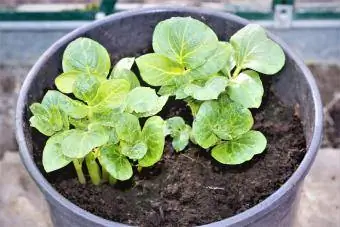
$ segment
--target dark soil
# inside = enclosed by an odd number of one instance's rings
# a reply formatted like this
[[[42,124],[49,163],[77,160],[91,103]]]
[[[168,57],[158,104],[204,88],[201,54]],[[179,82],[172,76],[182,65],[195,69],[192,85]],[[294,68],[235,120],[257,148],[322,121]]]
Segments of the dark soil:
[[[117,183],[114,187],[107,184],[99,186],[94,186],[90,184],[82,185],[76,179],[74,170],[71,165],[59,171],[46,175],[47,179],[61,194],[74,203],[86,210],[101,217],[119,222],[141,226],[191,226],[209,223],[226,218],[241,212],[257,204],[269,196],[283,184],[293,173],[305,155],[306,147],[302,126],[299,119],[294,114],[294,109],[283,105],[268,87],[268,93],[265,98],[262,107],[254,112],[255,122],[254,128],[263,132],[267,138],[268,142],[267,149],[260,155],[255,156],[252,160],[244,164],[236,166],[221,165],[212,159],[208,151],[191,144],[187,148],[184,153],[179,154],[175,153],[169,140],[166,144],[163,159],[152,168],[145,169],[140,173],[136,172],[133,179],[129,182]],[[192,121],[188,108],[181,102],[173,100],[163,113],[167,118],[175,115],[183,115],[187,121]],[[34,133],[35,141],[40,137],[40,141],[35,146],[35,160],[41,169],[41,153],[44,139]]]

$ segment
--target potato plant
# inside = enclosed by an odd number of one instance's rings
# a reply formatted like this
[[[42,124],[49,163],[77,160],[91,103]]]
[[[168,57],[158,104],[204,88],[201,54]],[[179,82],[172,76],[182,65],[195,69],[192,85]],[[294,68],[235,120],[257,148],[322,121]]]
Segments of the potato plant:
[[[82,167],[85,162],[92,183],[96,185],[106,181],[113,183],[117,180],[123,181],[132,178],[134,165],[139,169],[152,166],[160,160],[164,149],[165,138],[168,134],[172,139],[172,144],[176,152],[184,151],[190,140],[205,149],[211,150],[212,157],[221,163],[230,165],[239,164],[249,160],[256,154],[263,152],[267,142],[265,137],[261,132],[252,130],[253,118],[249,108],[259,108],[264,91],[259,73],[269,75],[277,73],[284,66],[285,56],[281,48],[266,36],[264,29],[254,24],[247,25],[232,36],[229,41],[219,41],[215,33],[204,23],[189,17],[176,17],[160,22],[154,30],[152,44],[154,52],[140,56],[136,59],[132,57],[123,58],[111,68],[110,56],[105,48],[97,42],[88,38],[79,38],[70,43],[64,51],[62,62],[63,73],[54,80],[58,90],[49,90],[40,103],[34,103],[29,107],[33,115],[30,119],[30,124],[44,135],[49,136],[43,151],[43,165],[46,172],[55,171],[73,162],[80,184],[86,182]],[[174,96],[178,99],[183,99],[190,107],[194,120],[191,127],[179,116],[163,120],[158,114],[166,104],[169,96]],[[146,83],[156,88],[141,86],[138,78],[131,68],[136,61],[140,76]],[[142,128],[140,123],[141,118],[146,119]]]

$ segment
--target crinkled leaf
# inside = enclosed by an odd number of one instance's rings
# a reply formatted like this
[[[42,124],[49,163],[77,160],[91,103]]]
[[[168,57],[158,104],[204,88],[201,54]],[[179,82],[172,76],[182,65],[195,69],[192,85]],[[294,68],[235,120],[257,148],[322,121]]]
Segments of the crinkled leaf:
[[[120,118],[122,114],[118,109],[106,109],[105,111],[101,112],[94,112],[91,117],[91,121],[97,123],[99,123],[104,126],[112,127],[116,127],[117,123],[118,123]]]
[[[116,130],[119,139],[132,144],[141,139],[141,129],[138,118],[134,115],[126,113],[125,113],[120,116],[118,123],[117,121]]]
[[[217,101],[207,101],[202,104],[199,110],[193,123],[193,135],[197,143],[204,148],[210,147],[214,145],[221,139],[226,140],[230,140],[239,136],[250,130],[253,124],[253,119],[250,111],[241,105],[232,101],[222,97]]]
[[[74,94],[77,98],[86,102],[90,102],[93,100],[97,93],[97,91],[100,85],[100,81],[94,76],[90,75],[82,74],[80,75],[79,75],[73,84],[73,92]]]
[[[232,100],[242,105],[247,108],[257,108],[261,105],[262,97],[264,93],[264,89],[261,80],[259,76],[255,71],[248,70],[241,73],[235,78],[231,79],[227,89],[227,93]]]
[[[111,65],[110,59],[109,55],[107,51],[102,45],[95,41],[88,38],[78,38],[70,43],[65,50],[63,56],[62,63],[63,71],[65,72],[76,71],[85,72],[85,73],[98,75],[100,77],[106,78],[109,72]]]
[[[108,142],[109,138],[109,136],[103,130],[89,131],[84,131],[77,129],[70,129],[67,137],[65,137],[61,144],[61,148],[64,155],[70,158],[83,158],[90,152],[95,148],[103,145]]]
[[[180,117],[173,117],[166,120],[167,131],[173,139],[172,144],[174,148],[177,152],[182,150],[186,147],[189,142],[190,133],[191,131],[191,127],[185,124],[185,121]]]
[[[61,144],[65,137],[67,137],[69,133],[69,131],[65,131],[65,132],[58,133],[49,138],[47,141],[43,151],[43,156],[42,158],[43,166],[46,172],[51,172],[59,169],[69,164],[72,160],[64,155],[61,149]]]
[[[69,118],[69,123],[75,127],[76,129],[80,129],[83,130],[87,129],[88,126],[90,122],[88,118],[84,118],[80,119]]]
[[[204,64],[190,71],[189,74],[195,79],[200,79],[209,77],[209,76],[218,72],[224,68],[225,68],[232,53],[232,48],[230,44],[229,45],[225,42],[219,42],[217,47],[213,55],[209,58],[207,60]]]
[[[94,112],[99,112],[108,109],[118,108],[123,102],[130,89],[130,87],[129,82],[123,79],[111,79],[113,80],[108,80],[102,83],[101,84],[98,89],[95,97],[89,104]]]
[[[195,84],[189,84],[185,87],[184,91],[187,95],[192,97],[197,100],[202,100],[200,101],[208,100],[217,99],[220,94],[224,91],[228,83],[228,79],[224,77],[217,76],[211,78],[207,81],[203,87]]]
[[[193,69],[205,63],[207,59],[213,55],[218,44],[218,38],[211,28],[210,28],[205,24],[197,20],[190,17],[173,17],[173,18],[162,21],[158,23],[154,31],[152,45],[155,52],[161,54],[182,65],[188,68]]]
[[[135,60],[135,58],[133,57],[126,57],[128,58],[124,58],[117,62],[112,71],[109,78],[112,79],[114,78],[119,79],[123,79],[127,80],[130,84],[130,88],[132,89],[136,87],[139,87],[140,85],[139,81],[135,74],[130,70]]]
[[[136,160],[143,158],[147,152],[147,145],[143,142],[140,141],[132,145],[122,142],[120,143],[121,149],[121,153],[131,159]]]
[[[161,111],[166,102],[168,98],[167,96],[158,97],[154,89],[147,87],[138,87],[130,91],[126,99],[126,111],[135,113],[139,116],[142,117],[153,115]]]
[[[279,45],[267,37],[266,32],[261,26],[254,24],[249,24],[237,32],[230,38],[230,42],[235,50],[234,55],[237,67],[243,69],[252,69],[261,73],[267,74],[271,75],[277,73],[284,65],[285,60],[285,56],[283,51]]]
[[[68,71],[70,72],[65,72],[58,76],[55,80],[55,84],[58,90],[64,93],[72,93],[73,87],[73,85],[75,81],[78,76],[83,74],[83,72],[75,71]]]
[[[47,107],[39,103],[33,103],[30,107],[31,112],[35,115],[30,118],[30,123],[31,127],[34,127],[39,131],[45,135],[50,136],[57,132],[62,130],[64,129],[68,129],[69,125],[68,121],[64,113],[57,108],[59,107],[53,106]]]
[[[154,116],[149,118],[148,119],[145,123],[142,133],[143,139],[146,144],[148,148],[147,152],[143,158],[138,161],[139,166],[144,167],[148,167],[153,165],[161,159],[163,152],[165,140],[165,123],[163,119],[158,116]]]
[[[127,158],[119,152],[119,147],[111,144],[112,145],[106,145],[100,148],[100,154],[99,159],[100,163],[110,175],[114,178],[122,181],[127,180],[131,178],[133,173],[131,164]]]
[[[74,100],[63,94],[57,91],[51,90],[49,90],[44,97],[42,101],[42,104],[49,108],[53,106],[57,107],[68,115],[73,118],[77,118],[77,119],[85,117],[88,113],[88,107],[84,104],[81,102]]]
[[[261,132],[257,131],[250,131],[233,140],[223,142],[212,149],[212,157],[221,163],[225,164],[234,165],[243,163],[250,160],[254,155],[262,153],[266,147],[267,141],[265,137]]]
[[[185,72],[184,68],[179,64],[173,61],[168,58],[156,53],[150,53],[137,58],[136,60],[142,79],[147,83],[153,86],[157,86],[166,85],[170,83],[174,78],[183,76]]]
[[[173,138],[172,145],[177,152],[184,150],[187,145],[188,145],[190,138],[191,128],[190,126],[186,125],[185,129],[178,135],[174,137]]]

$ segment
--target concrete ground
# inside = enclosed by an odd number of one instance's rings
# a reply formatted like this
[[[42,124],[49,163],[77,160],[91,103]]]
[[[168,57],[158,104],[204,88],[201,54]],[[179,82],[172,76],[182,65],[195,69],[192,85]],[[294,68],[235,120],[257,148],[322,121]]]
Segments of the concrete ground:
[[[20,161],[15,140],[14,131],[14,116],[16,100],[20,86],[29,68],[30,67],[4,66],[0,66],[0,171],[0,227],[52,227],[46,203],[37,187],[28,175]],[[309,174],[306,178],[302,190],[302,194],[297,216],[294,227],[340,227],[340,149],[326,148],[322,148],[319,152],[314,164]],[[335,86],[334,80],[327,80],[329,66],[322,66],[322,70],[315,70],[316,73],[322,73],[316,77],[324,79],[318,81],[323,95],[326,91],[328,95],[323,97],[325,105],[331,100],[335,92],[340,92],[339,86]],[[334,72],[335,76],[340,74],[340,68],[339,68]]]

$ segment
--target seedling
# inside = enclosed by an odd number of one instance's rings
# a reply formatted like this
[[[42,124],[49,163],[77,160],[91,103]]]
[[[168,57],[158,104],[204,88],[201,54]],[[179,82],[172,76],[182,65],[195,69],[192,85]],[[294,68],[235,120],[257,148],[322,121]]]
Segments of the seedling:
[[[136,61],[141,77],[146,83],[159,88],[142,87],[138,78],[131,69],[136,59],[130,57],[121,59],[110,72],[111,64],[109,55],[105,48],[97,42],[87,38],[79,38],[70,43],[64,52],[62,63],[63,73],[54,80],[59,91],[49,90],[40,103],[34,103],[29,107],[33,115],[30,119],[30,125],[49,137],[43,151],[43,165],[47,173],[62,168],[72,162],[81,184],[86,182],[82,169],[83,161],[86,164],[92,183],[96,185],[106,181],[114,183],[118,180],[129,180],[133,174],[133,165],[139,169],[153,165],[161,159],[164,147],[165,137],[170,134],[175,152],[184,151],[190,140],[205,149],[211,149],[212,157],[224,164],[239,164],[251,159],[255,155],[264,151],[267,141],[261,132],[251,130],[253,123],[253,118],[248,108],[259,108],[264,91],[259,73],[271,75],[277,73],[284,65],[285,57],[281,48],[266,36],[265,32],[260,26],[251,24],[244,27],[230,38],[230,42],[220,41],[214,32],[204,23],[189,17],[175,17],[158,23],[154,31],[152,44],[155,52],[138,57]],[[192,112],[194,120],[191,128],[180,116],[164,120],[157,115],[165,106],[169,96],[186,101]],[[146,119],[142,129],[140,123],[140,118]],[[66,94],[73,94],[74,100]]]

